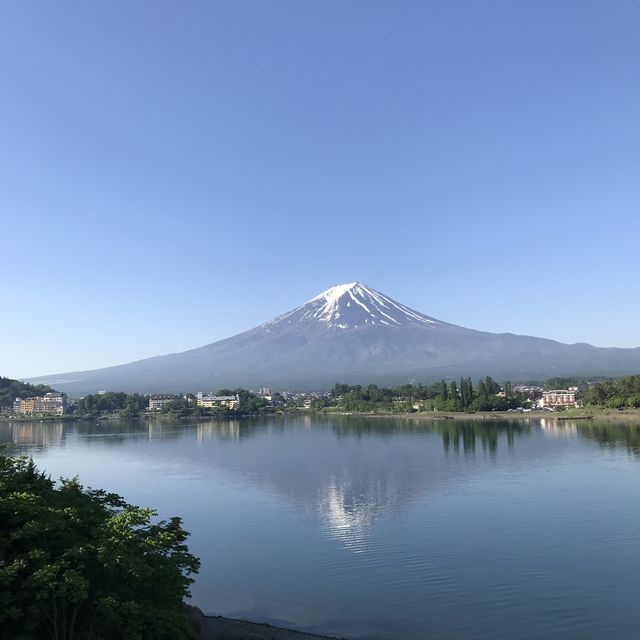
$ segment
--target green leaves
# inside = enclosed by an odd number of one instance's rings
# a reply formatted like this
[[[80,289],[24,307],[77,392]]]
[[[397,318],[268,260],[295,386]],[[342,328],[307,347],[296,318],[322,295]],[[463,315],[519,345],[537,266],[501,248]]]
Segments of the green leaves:
[[[26,398],[26,397],[42,395],[53,390],[45,385],[33,385],[4,377],[0,377],[0,407],[11,407],[16,397]]]
[[[459,384],[454,380],[442,380],[427,386],[406,384],[388,388],[371,384],[365,387],[358,385],[350,385],[339,383],[334,386],[329,400],[325,401],[319,408],[329,405],[350,412],[380,411],[389,412],[403,412],[433,410],[453,412],[483,410],[504,410],[521,406],[527,402],[527,398],[514,393],[510,382],[505,382],[505,397],[499,397],[500,385],[487,375],[475,388],[470,377],[461,378]],[[311,407],[317,409],[317,405]]]
[[[84,489],[77,478],[54,483],[29,460],[0,457],[0,640],[95,638],[153,640],[190,638],[191,634],[182,611],[182,603],[200,563],[189,551],[185,543],[188,536],[179,517],[157,522],[155,510],[127,504],[121,496],[101,490]]]
[[[600,382],[592,385],[582,394],[582,398],[584,405],[600,406],[606,407],[611,409],[634,408],[640,407],[640,375],[631,375],[617,380]]]

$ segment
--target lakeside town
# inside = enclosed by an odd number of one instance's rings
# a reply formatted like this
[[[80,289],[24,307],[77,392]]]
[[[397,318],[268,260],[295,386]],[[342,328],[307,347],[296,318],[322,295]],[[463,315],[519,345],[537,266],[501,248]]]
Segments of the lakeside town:
[[[0,417],[11,419],[69,417],[80,418],[108,414],[129,418],[145,415],[168,414],[186,416],[231,416],[276,413],[322,411],[414,413],[497,411],[528,413],[534,411],[556,412],[587,405],[613,408],[634,408],[640,405],[640,375],[621,379],[616,385],[629,388],[624,398],[613,381],[590,382],[583,379],[552,379],[542,384],[498,384],[488,376],[474,385],[468,377],[459,381],[445,380],[429,385],[403,385],[387,388],[372,384],[367,386],[338,384],[330,391],[303,392],[273,391],[266,386],[256,390],[224,390],[181,394],[130,394],[104,391],[71,399],[65,393],[51,390],[35,395],[28,393],[30,385],[8,406],[0,406]],[[561,381],[572,381],[562,389],[553,384]]]

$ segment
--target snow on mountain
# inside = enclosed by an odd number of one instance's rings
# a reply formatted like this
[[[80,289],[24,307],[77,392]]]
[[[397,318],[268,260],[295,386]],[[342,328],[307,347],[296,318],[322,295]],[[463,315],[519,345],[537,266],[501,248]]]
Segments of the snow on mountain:
[[[397,302],[377,291],[359,282],[345,283],[330,288],[293,310],[261,326],[266,329],[275,329],[284,325],[292,325],[302,323],[312,323],[327,329],[340,330],[353,329],[368,325],[382,325],[399,327],[410,326],[433,326],[446,324],[411,309]]]
[[[85,394],[103,389],[145,392],[167,392],[209,390],[224,388],[269,386],[282,389],[327,389],[337,381],[357,383],[431,382],[446,377],[491,375],[500,380],[540,380],[557,375],[623,375],[640,371],[640,349],[616,349],[598,348],[585,344],[568,345],[545,339],[504,333],[498,334],[474,330],[440,321],[418,312],[361,283],[352,282],[332,287],[298,307],[266,323],[226,339],[184,352],[165,355],[98,370],[67,373],[30,379],[34,383],[44,383],[70,394]]]

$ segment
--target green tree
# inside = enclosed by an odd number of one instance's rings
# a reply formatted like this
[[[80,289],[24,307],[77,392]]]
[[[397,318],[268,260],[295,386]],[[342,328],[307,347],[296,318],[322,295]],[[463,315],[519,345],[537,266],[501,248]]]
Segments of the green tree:
[[[451,380],[449,387],[449,398],[455,411],[460,408],[460,404],[458,394],[458,389],[455,380]]]
[[[31,460],[0,457],[0,640],[41,640],[48,637],[57,640],[165,640],[191,638],[192,634],[184,616],[182,602],[200,562],[189,552],[185,542],[188,535],[182,528],[180,518],[155,522],[155,511],[127,504],[119,495],[82,487],[76,479],[53,482],[36,468]]]
[[[461,405],[462,409],[466,410],[470,408],[473,400],[473,385],[470,377],[465,378],[461,378],[460,383],[460,397]]]
[[[92,413],[94,410],[94,397],[93,395],[89,395],[82,399],[84,407],[84,413]]]
[[[191,407],[189,402],[187,398],[176,398],[163,406],[161,412],[165,414],[168,413],[178,413],[181,415],[187,415]]]
[[[0,377],[0,407],[11,407],[14,401],[17,397],[24,398],[36,396],[41,396],[54,390],[45,385],[33,385],[4,377]]]

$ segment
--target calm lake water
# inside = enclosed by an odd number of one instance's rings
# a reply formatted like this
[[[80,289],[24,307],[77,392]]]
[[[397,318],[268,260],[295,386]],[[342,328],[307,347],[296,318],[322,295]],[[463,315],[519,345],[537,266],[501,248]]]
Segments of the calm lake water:
[[[54,477],[78,475],[84,484],[116,491],[132,503],[156,507],[162,517],[180,515],[191,534],[190,547],[202,560],[202,570],[193,589],[193,601],[205,611],[353,638],[384,639],[638,639],[640,633],[640,428],[591,421],[469,422],[300,417],[279,419],[190,423],[0,424],[0,441],[14,443],[14,451],[29,454]]]

